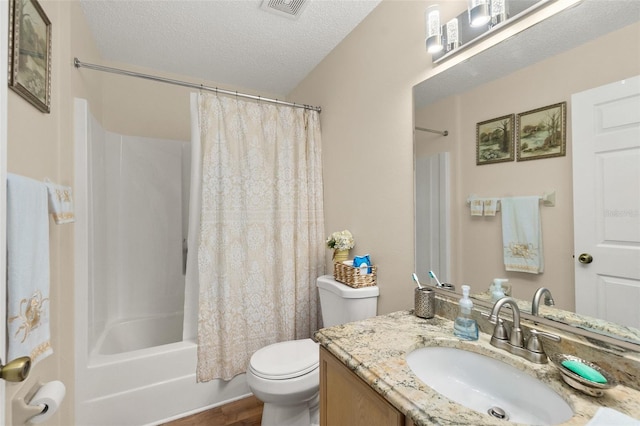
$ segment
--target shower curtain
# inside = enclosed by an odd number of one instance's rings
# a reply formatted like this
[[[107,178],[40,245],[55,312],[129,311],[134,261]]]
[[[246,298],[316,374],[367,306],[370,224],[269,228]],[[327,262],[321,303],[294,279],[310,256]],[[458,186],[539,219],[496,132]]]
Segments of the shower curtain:
[[[319,307],[315,281],[324,272],[324,236],[319,112],[304,109],[243,100],[233,97],[202,93],[199,97],[199,115],[201,151],[200,227],[198,252],[199,304],[197,333],[198,339],[198,381],[207,381],[219,378],[226,380],[246,371],[250,357],[256,350],[275,342],[309,337],[317,328]]]

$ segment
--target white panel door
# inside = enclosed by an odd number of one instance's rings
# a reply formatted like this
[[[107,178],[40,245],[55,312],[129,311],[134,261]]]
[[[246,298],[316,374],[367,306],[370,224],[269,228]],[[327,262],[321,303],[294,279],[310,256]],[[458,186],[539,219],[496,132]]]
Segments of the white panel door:
[[[576,312],[640,329],[640,76],[639,76],[572,95],[574,215],[574,236]]]

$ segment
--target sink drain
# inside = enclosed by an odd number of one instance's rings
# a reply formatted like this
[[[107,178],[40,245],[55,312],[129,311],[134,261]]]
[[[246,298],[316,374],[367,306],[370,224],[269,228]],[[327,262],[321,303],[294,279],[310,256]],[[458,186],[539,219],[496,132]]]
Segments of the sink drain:
[[[504,410],[502,408],[498,407],[492,407],[488,410],[488,414],[496,418],[504,420],[508,420],[508,416]]]

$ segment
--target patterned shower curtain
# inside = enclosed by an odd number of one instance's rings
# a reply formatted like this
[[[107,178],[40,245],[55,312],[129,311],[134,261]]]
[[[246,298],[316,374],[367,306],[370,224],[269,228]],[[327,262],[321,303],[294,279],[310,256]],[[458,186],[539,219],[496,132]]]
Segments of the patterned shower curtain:
[[[319,308],[315,279],[324,272],[324,252],[323,199],[319,113],[304,109],[250,101],[213,94],[200,94],[199,111],[202,156],[201,217],[198,257],[199,280],[198,351],[197,377],[200,382],[220,378],[227,380],[246,371],[251,355],[260,348],[276,342],[309,337],[317,329]]]

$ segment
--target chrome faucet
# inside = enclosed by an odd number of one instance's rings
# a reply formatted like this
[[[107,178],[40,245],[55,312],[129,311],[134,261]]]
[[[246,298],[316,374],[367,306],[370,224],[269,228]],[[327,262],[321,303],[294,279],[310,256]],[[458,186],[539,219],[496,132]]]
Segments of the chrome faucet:
[[[525,349],[523,333],[520,327],[520,311],[516,300],[511,297],[505,297],[498,300],[495,304],[489,317],[489,321],[495,325],[494,331],[490,342],[492,346],[502,349],[535,363],[547,363],[548,359],[539,340],[539,335],[555,341],[560,341],[560,337],[553,334],[539,331],[532,329]],[[503,320],[499,318],[500,311],[505,304],[511,307],[513,318],[513,323],[509,334],[504,326]]]
[[[520,311],[516,300],[511,297],[503,297],[497,301],[493,307],[489,320],[492,324],[496,324],[493,335],[491,339],[491,345],[500,347],[493,343],[495,339],[501,342],[506,342],[508,334],[507,334],[502,320],[498,316],[502,307],[506,304],[510,305],[512,309],[513,319],[513,324],[511,330],[511,337],[508,338],[509,344],[515,347],[523,347],[524,345],[522,331],[520,327]]]
[[[532,303],[531,312],[532,315],[537,316],[539,315],[539,308],[541,299],[543,294],[545,296],[544,303],[548,306],[554,306],[555,304],[554,300],[551,294],[550,290],[544,287],[540,287],[534,294]]]

